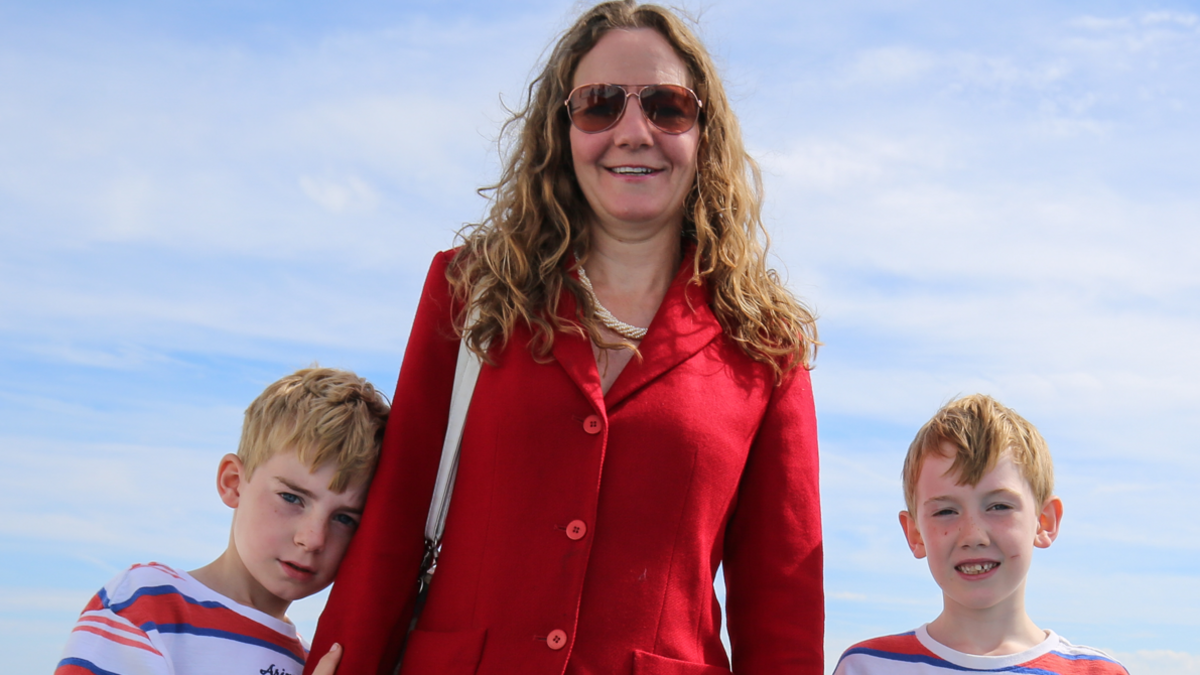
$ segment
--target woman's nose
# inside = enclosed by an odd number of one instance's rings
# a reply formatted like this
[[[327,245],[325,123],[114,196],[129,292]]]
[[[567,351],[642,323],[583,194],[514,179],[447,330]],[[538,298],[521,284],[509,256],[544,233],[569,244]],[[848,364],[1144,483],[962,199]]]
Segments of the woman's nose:
[[[649,121],[641,107],[641,102],[639,96],[631,96],[627,98],[625,110],[613,130],[614,135],[613,141],[616,145],[624,147],[628,146],[637,147],[651,145],[653,141],[653,133]]]

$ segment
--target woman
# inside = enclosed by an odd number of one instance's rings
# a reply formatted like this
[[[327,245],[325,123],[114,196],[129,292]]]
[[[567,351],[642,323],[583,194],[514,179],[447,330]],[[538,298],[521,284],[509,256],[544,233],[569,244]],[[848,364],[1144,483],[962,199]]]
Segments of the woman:
[[[823,604],[815,421],[807,369],[816,344],[813,319],[765,267],[756,168],[743,149],[738,128],[708,54],[679,18],[658,7],[611,1],[591,9],[562,37],[509,128],[519,132],[486,221],[465,234],[464,247],[437,255],[427,279],[400,375],[385,447],[360,529],[344,562],[316,636],[314,654],[336,641],[345,646],[342,673],[391,673],[412,611],[426,515],[445,428],[459,337],[486,359],[466,422],[456,484],[435,581],[403,657],[404,675],[475,673],[728,673],[730,666],[720,639],[720,611],[711,582],[724,561],[734,673],[821,673]]]

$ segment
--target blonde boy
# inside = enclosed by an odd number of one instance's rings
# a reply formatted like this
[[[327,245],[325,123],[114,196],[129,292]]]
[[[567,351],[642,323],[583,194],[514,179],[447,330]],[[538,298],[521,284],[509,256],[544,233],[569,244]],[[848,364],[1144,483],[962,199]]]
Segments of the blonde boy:
[[[228,547],[215,561],[188,574],[157,563],[135,565],[106,584],[85,608],[71,634],[55,674],[183,675],[221,673],[300,675],[308,649],[285,614],[291,602],[325,589],[331,582],[357,526],[382,439],[389,406],[368,382],[347,371],[313,368],[299,371],[270,385],[247,409],[238,453],[224,455],[217,470],[217,490],[223,502],[234,510]]]
[[[903,480],[907,509],[899,513],[901,526],[915,558],[925,558],[943,594],[943,611],[935,620],[911,632],[869,640],[853,646],[841,656],[835,675],[923,675],[958,672],[1031,672],[1046,675],[1128,675],[1126,670],[1103,651],[1071,644],[1053,632],[1038,628],[1025,611],[1025,584],[1034,548],[1048,548],[1057,537],[1063,513],[1062,500],[1053,495],[1053,466],[1048,447],[1036,428],[1016,413],[988,396],[977,394],[947,403],[916,435],[904,463]]]

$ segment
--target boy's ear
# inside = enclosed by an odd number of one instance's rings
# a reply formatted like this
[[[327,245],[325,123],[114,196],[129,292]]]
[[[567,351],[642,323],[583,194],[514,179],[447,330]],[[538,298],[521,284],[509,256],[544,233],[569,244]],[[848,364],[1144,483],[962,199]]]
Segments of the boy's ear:
[[[1063,502],[1058,496],[1051,496],[1043,506],[1038,519],[1038,528],[1035,535],[1034,546],[1041,548],[1048,548],[1057,537],[1063,514]]]
[[[237,508],[240,501],[240,490],[245,479],[244,465],[237,455],[231,453],[225,455],[221,460],[218,467],[217,484],[218,492],[223,503],[232,508]]]
[[[926,549],[915,519],[906,509],[899,512],[899,520],[909,546],[915,558],[921,559],[926,557]]]

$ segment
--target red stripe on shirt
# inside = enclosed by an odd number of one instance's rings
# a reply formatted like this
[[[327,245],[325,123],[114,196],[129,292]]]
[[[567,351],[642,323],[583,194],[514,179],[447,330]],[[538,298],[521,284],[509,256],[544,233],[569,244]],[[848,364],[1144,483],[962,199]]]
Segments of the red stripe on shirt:
[[[72,631],[86,632],[98,635],[112,642],[126,646],[133,647],[147,651],[162,657],[162,653],[150,645],[113,634],[103,629],[85,625],[77,625]]]
[[[85,613],[91,611],[100,611],[105,609],[103,602],[98,593],[96,594],[90,600],[81,613]]]
[[[183,580],[183,577],[181,576],[169,567],[163,564],[154,562],[143,564],[136,564],[131,567],[130,570],[141,568],[150,568],[155,569],[169,575],[170,576],[177,579]]]
[[[904,655],[918,655],[936,657],[933,653],[923,646],[913,633],[894,635],[875,638],[854,645],[851,649],[869,649]]]
[[[97,615],[81,616],[79,621],[97,623],[119,630],[131,633],[136,635],[145,636],[144,632],[134,627],[131,627],[103,616]]]

